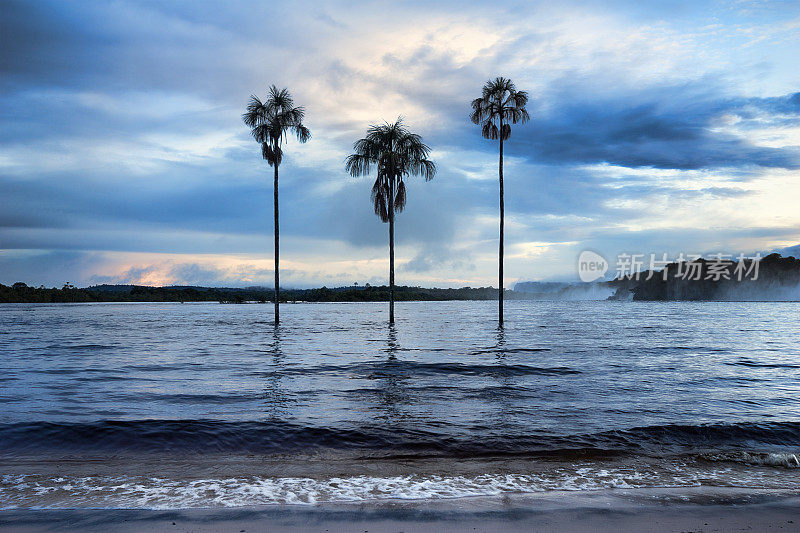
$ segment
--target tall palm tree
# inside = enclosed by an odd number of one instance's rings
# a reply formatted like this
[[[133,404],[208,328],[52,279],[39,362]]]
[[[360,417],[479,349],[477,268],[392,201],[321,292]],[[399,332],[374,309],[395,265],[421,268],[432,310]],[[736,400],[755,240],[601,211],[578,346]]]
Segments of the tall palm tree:
[[[483,87],[481,97],[473,100],[471,117],[472,122],[481,126],[482,136],[488,139],[499,140],[499,198],[500,214],[499,237],[499,325],[503,326],[503,304],[504,282],[503,268],[504,256],[504,192],[503,169],[503,153],[504,141],[510,137],[512,124],[528,122],[530,117],[525,107],[528,101],[528,94],[524,91],[517,91],[513,82],[509,79],[498,77],[493,80],[489,80]]]
[[[394,228],[395,214],[402,211],[406,203],[406,188],[403,179],[409,175],[420,175],[427,181],[432,180],[437,170],[434,162],[428,159],[430,148],[422,142],[421,137],[408,131],[402,121],[402,117],[392,124],[372,125],[368,128],[366,137],[354,142],[354,153],[346,159],[346,169],[353,177],[369,175],[373,167],[377,169],[377,176],[372,188],[371,197],[375,214],[381,218],[382,222],[389,224],[389,248],[390,270],[389,274],[390,294],[389,323],[394,324]]]
[[[262,156],[274,170],[274,323],[279,325],[279,195],[278,188],[279,166],[282,160],[282,144],[289,134],[294,134],[300,142],[305,143],[311,136],[310,132],[302,123],[305,113],[304,107],[295,107],[291,96],[286,88],[279,90],[273,84],[269,89],[267,100],[263,102],[253,94],[242,117],[244,122],[251,130],[252,135],[261,146]]]

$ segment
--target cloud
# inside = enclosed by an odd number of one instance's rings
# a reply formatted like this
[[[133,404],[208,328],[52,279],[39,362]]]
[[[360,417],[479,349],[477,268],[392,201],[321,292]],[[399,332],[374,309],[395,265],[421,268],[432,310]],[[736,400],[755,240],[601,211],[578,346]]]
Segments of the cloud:
[[[797,91],[793,58],[800,49],[790,8],[719,9],[687,2],[671,10],[627,2],[482,6],[468,3],[286,5],[230,2],[223,6],[197,2],[2,3],[0,62],[0,185],[3,195],[0,218],[0,279],[26,275],[54,281],[161,279],[184,283],[235,284],[268,279],[272,228],[271,175],[239,118],[248,95],[274,83],[287,86],[305,107],[313,138],[305,146],[290,142],[281,171],[281,227],[288,282],[301,285],[386,279],[387,228],[370,211],[370,179],[356,180],[345,174],[342,161],[369,124],[403,115],[433,148],[440,174],[430,184],[409,179],[409,207],[397,218],[398,270],[404,283],[488,284],[495,278],[497,227],[497,144],[481,138],[467,118],[469,103],[488,77],[503,73],[531,92],[532,123],[516,126],[506,149],[507,238],[512,276],[539,277],[572,267],[572,249],[588,243],[602,251],[649,239],[653,248],[677,241],[715,243],[711,236],[695,239],[704,214],[716,218],[720,245],[787,246],[797,235],[781,229],[800,225],[792,206],[800,163],[800,95]],[[265,33],[265,22],[277,18],[283,22]],[[547,264],[538,257],[543,249],[552,255]]]
[[[467,273],[474,271],[476,267],[469,251],[465,250],[456,250],[449,246],[436,246],[426,245],[409,260],[399,265],[399,271],[417,274],[438,274],[446,277],[451,276],[455,273]]]
[[[246,264],[240,264],[226,268],[206,264],[194,263],[183,263],[175,264],[168,261],[160,264],[153,264],[142,267],[131,267],[115,275],[94,275],[89,278],[89,283],[96,284],[174,285],[207,286],[217,286],[274,285],[274,270]],[[292,271],[285,271],[285,275],[292,276]]]

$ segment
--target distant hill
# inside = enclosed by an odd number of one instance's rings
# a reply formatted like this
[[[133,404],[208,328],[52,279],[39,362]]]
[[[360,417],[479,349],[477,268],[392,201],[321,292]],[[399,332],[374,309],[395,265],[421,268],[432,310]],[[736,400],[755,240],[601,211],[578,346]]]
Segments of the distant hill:
[[[663,271],[645,271],[636,276],[629,276],[607,281],[589,283],[545,282],[518,282],[513,291],[525,294],[526,299],[547,300],[594,300],[601,299],[651,301],[656,300],[675,300],[768,301],[800,301],[800,258],[800,245],[782,249],[789,257],[775,253],[764,256],[753,271],[758,271],[757,279],[751,279],[752,274],[739,281],[736,262],[726,261],[722,267],[724,272],[716,273],[721,265],[711,265],[716,261],[702,259],[687,263],[671,263],[666,268],[666,280]],[[689,269],[694,269],[697,279],[681,275]],[[746,269],[753,268],[752,262],[745,262]]]
[[[777,253],[785,257],[791,257],[800,258],[800,244],[792,246],[783,248],[775,250],[773,253]],[[766,253],[761,255],[767,255]]]
[[[615,280],[609,283],[616,286],[616,291],[612,299],[630,299],[644,301],[706,300],[723,301],[800,301],[800,260],[775,253],[767,256],[756,262],[746,260],[742,266],[733,261],[716,261],[701,259],[690,262],[668,264],[664,271],[642,273],[638,280],[630,277]],[[742,276],[737,269],[742,267],[751,274]],[[691,270],[693,274],[689,276],[685,275]]]

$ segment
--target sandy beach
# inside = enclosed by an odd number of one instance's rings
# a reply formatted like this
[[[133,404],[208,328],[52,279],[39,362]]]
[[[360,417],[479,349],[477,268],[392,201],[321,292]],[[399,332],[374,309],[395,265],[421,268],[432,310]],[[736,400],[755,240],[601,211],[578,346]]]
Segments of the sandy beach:
[[[704,489],[675,491],[661,489],[630,491],[600,491],[588,494],[555,493],[533,497],[512,496],[439,502],[387,502],[379,504],[300,506],[273,506],[261,508],[195,509],[177,510],[17,510],[0,512],[0,530],[12,532],[69,531],[108,532],[160,531],[179,532],[237,532],[274,531],[299,532],[363,532],[368,533],[486,531],[655,532],[800,531],[800,496],[753,492],[716,490],[712,493]]]

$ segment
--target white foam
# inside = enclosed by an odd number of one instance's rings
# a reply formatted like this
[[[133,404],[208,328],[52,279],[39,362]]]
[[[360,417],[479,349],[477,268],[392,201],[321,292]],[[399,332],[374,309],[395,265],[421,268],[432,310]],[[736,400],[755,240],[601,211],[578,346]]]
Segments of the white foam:
[[[775,466],[781,466],[791,468],[800,467],[800,461],[795,453],[776,453],[754,454],[743,452],[742,457],[743,461],[752,464]]]
[[[666,479],[659,475],[628,471],[615,471],[587,467],[574,470],[558,469],[542,474],[487,474],[472,476],[415,475],[386,477],[358,476],[323,479],[301,478],[230,478],[189,480],[183,481],[163,478],[85,477],[66,479],[27,475],[3,476],[0,486],[0,500],[5,508],[33,507],[56,508],[62,507],[177,508],[220,506],[228,507],[273,504],[312,505],[321,502],[351,502],[393,500],[431,500],[500,495],[510,493],[531,493],[555,490],[574,491],[684,484],[686,480]]]
[[[723,461],[743,463],[748,464],[792,468],[800,467],[800,460],[796,454],[787,452],[781,453],[756,453],[743,451],[741,452],[703,455],[703,457],[712,461]]]
[[[554,468],[540,473],[495,473],[470,476],[453,476],[420,474],[384,477],[372,476],[333,477],[325,479],[298,477],[258,477],[191,479],[186,480],[139,476],[54,478],[42,475],[7,475],[0,477],[0,508],[62,508],[89,507],[166,509],[175,508],[252,506],[276,504],[311,505],[324,502],[340,503],[394,500],[435,500],[474,497],[488,497],[514,493],[527,494],[550,491],[584,491],[619,489],[713,486],[754,487],[800,488],[800,480],[789,479],[774,468],[749,467],[745,470],[728,466],[717,468],[700,468],[696,465],[666,462],[658,466],[651,464],[643,468],[584,465]],[[795,454],[750,454],[751,464],[775,466],[784,464],[798,466]]]

